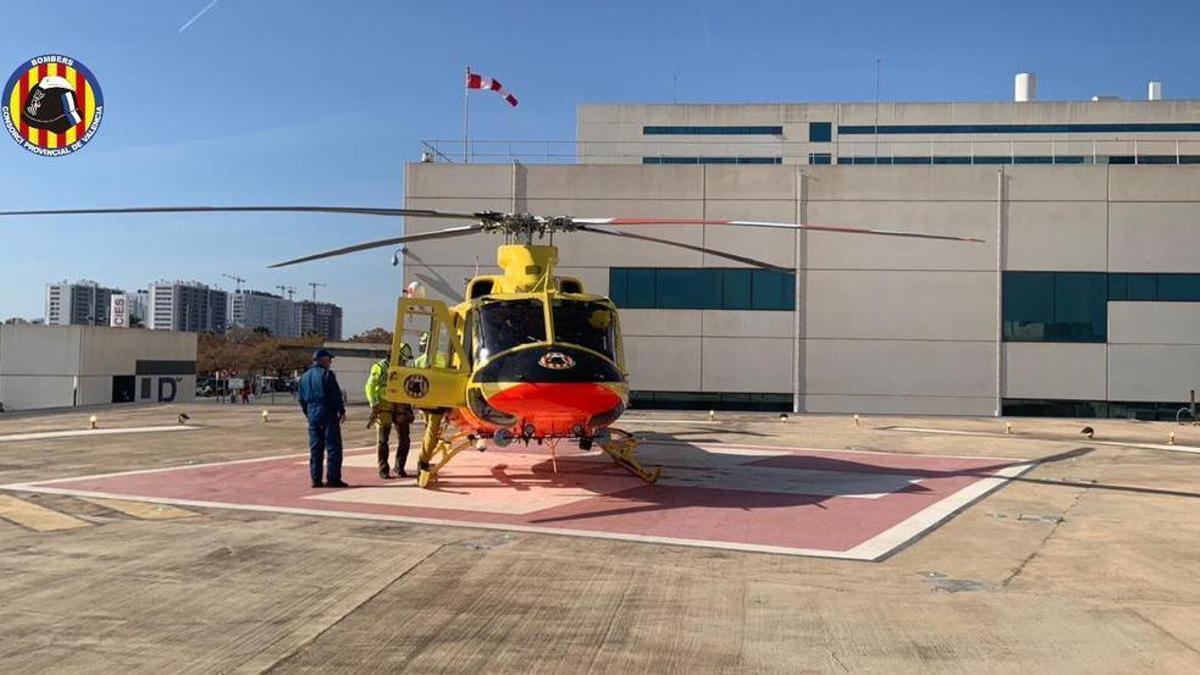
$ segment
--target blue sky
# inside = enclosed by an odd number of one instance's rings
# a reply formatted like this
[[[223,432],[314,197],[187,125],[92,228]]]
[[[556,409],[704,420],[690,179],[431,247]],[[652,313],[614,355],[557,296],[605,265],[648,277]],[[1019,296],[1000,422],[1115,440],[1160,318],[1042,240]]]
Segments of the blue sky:
[[[0,79],[33,55],[58,52],[84,61],[101,81],[107,111],[98,135],[84,150],[64,158],[39,158],[0,136],[0,209],[166,204],[318,204],[402,206],[404,163],[418,159],[421,139],[461,136],[463,67],[502,79],[522,102],[515,110],[487,92],[472,94],[472,137],[496,139],[572,139],[577,104],[600,102],[757,102],[871,100],[875,57],[883,58],[883,100],[1008,100],[1016,71],[1036,71],[1041,99],[1086,99],[1097,92],[1143,99],[1147,80],[1163,79],[1166,98],[1200,98],[1194,30],[1200,23],[1200,2],[881,1],[877,2],[645,2],[414,2],[222,0],[181,33],[179,29],[211,0],[58,0],[51,18],[39,3],[6,2],[4,40],[0,42]],[[3,220],[0,224],[0,316],[42,317],[46,282],[84,277],[133,290],[159,278],[184,278],[232,288],[221,272],[245,276],[255,288],[325,282],[318,296],[345,306],[347,334],[390,322],[400,282],[386,250],[276,271],[267,264],[304,253],[396,234],[400,222],[320,216],[103,216],[84,218]]]

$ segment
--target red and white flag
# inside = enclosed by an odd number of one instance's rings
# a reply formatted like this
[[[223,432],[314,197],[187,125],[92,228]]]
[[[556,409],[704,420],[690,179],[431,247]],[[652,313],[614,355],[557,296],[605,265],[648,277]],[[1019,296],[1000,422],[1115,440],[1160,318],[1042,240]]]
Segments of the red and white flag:
[[[479,74],[473,73],[468,70],[466,78],[466,85],[467,89],[486,89],[494,91],[500,94],[510,106],[515,107],[519,104],[516,97],[504,89],[502,84],[496,79],[485,77]]]

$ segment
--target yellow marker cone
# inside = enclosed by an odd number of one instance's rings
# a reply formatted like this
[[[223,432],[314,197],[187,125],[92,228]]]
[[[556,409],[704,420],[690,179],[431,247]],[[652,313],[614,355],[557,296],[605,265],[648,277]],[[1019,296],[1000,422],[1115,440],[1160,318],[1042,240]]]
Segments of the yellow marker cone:
[[[91,415],[89,418],[89,425],[91,429],[98,429],[98,420],[96,415]]]
[[[1175,442],[1175,432],[1170,432],[1169,437],[1169,444],[1174,446]]]
[[[1007,422],[1009,423],[1006,423],[1006,434],[1012,434],[1013,432],[1013,426],[1011,422]]]

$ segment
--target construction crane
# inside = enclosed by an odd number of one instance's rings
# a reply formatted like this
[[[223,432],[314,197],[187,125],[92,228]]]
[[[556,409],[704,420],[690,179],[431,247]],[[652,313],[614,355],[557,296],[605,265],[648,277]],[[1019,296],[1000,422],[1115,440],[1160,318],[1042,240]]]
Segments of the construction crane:
[[[236,287],[236,291],[240,292],[240,288],[241,284],[247,280],[238,276],[225,273],[222,273],[222,276],[235,281]]]
[[[281,294],[286,293],[289,301],[291,301],[295,292],[295,288],[290,286],[280,285],[274,286],[281,291]]]
[[[324,287],[328,285],[322,283],[312,282],[308,282],[308,284],[312,289],[312,297],[313,301],[316,301],[316,295],[318,287]]]

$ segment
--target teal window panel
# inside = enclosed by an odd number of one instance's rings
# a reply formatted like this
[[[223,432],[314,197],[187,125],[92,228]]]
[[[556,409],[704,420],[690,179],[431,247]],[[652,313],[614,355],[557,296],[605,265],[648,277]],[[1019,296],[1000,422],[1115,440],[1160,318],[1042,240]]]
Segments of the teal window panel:
[[[782,310],[784,306],[783,273],[767,270],[752,270],[752,308],[758,310]]]
[[[1103,273],[1054,273],[1054,322],[1052,326],[1052,339],[1056,341],[1081,342],[1105,342],[1107,333],[1107,275]]]
[[[1158,293],[1157,289],[1158,283],[1157,275],[1153,274],[1126,274],[1127,282],[1127,295],[1126,299],[1130,301],[1153,301],[1157,300]]]
[[[657,274],[657,307],[677,309],[705,309],[712,306],[713,298],[706,296],[706,287],[703,269],[658,269]]]
[[[1050,272],[1006,272],[1003,276],[1002,309],[1004,339],[1010,341],[1048,341],[1047,328],[1054,322],[1054,274]]]
[[[1200,274],[1158,274],[1157,300],[1163,302],[1200,302]]]
[[[721,308],[729,310],[748,310],[753,308],[752,279],[752,270],[723,270],[723,290]]]
[[[832,139],[832,122],[809,122],[809,142],[830,142]]]
[[[633,309],[652,309],[657,307],[656,292],[656,270],[651,268],[627,268],[627,286],[625,307]]]
[[[609,273],[609,297],[618,307],[627,306],[627,286],[628,276],[627,269],[623,268],[610,268]]]

